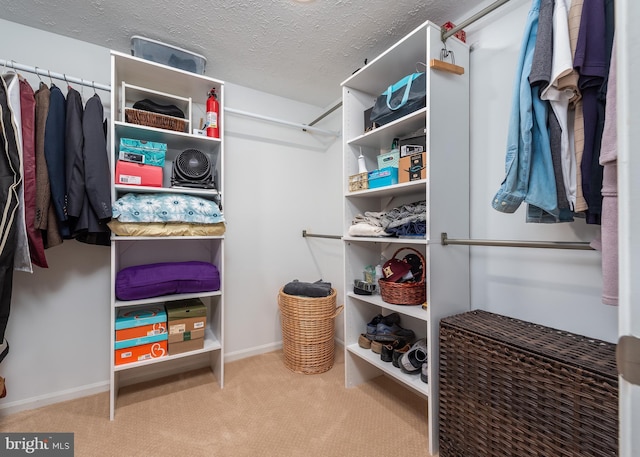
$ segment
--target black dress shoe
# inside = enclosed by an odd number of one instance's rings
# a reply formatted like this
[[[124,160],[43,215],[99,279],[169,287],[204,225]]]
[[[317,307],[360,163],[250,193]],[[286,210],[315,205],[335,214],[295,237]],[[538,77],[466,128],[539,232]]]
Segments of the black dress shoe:
[[[385,362],[392,362],[393,360],[394,353],[396,349],[402,347],[406,345],[406,341],[401,339],[399,340],[395,340],[383,345],[381,349],[381,360]]]
[[[394,348],[391,344],[386,344],[382,346],[381,353],[381,360],[385,362],[391,362]]]

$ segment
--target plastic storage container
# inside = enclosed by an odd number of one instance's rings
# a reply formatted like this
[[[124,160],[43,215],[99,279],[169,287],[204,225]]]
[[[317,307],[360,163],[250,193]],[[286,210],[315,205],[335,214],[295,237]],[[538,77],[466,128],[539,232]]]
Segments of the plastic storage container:
[[[151,39],[135,35],[131,37],[131,51],[133,56],[156,62],[162,64],[199,74],[204,74],[207,59],[203,56],[183,49]]]

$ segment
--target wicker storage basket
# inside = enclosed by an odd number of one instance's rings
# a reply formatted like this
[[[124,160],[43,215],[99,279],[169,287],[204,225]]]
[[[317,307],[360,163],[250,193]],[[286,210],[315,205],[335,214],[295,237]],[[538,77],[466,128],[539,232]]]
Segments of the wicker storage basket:
[[[351,192],[361,190],[365,190],[369,188],[368,183],[368,173],[360,173],[355,175],[349,176],[349,191]]]
[[[412,251],[418,255],[422,264],[422,276],[419,281],[407,283],[398,283],[387,281],[383,279],[379,280],[380,291],[383,301],[393,304],[402,305],[420,305],[426,302],[426,288],[425,284],[426,266],[424,256],[418,251],[413,248],[407,247],[399,248],[394,254],[392,258],[396,258],[399,252],[406,250]]]
[[[442,319],[440,323],[439,451],[441,457],[510,457],[533,456],[574,457],[618,456],[618,380],[615,359],[615,344],[608,343],[484,311],[477,310]]]
[[[130,123],[180,132],[185,132],[186,126],[186,120],[184,119],[155,113],[148,111],[129,108],[125,108],[125,121]]]
[[[335,328],[334,319],[342,310],[344,306],[336,307],[336,292],[333,288],[329,297],[305,297],[286,294],[281,288],[278,298],[282,328],[284,360],[285,366],[294,372],[308,374],[316,374],[328,371],[333,366],[335,353]]]

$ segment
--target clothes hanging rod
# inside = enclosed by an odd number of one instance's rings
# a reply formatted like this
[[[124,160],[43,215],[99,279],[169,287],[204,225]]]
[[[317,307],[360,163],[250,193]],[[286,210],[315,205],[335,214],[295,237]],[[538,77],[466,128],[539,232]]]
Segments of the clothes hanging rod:
[[[314,125],[318,122],[323,119],[336,110],[342,106],[342,101],[339,101],[332,107],[328,109],[323,113],[307,125],[312,126]]]
[[[37,67],[30,66],[18,63],[13,60],[9,61],[0,58],[0,66],[11,69],[32,73],[50,78],[51,79],[55,79],[69,83],[78,84],[96,89],[110,92],[111,90],[110,86],[85,80],[84,79],[66,75],[67,74],[53,72]]]
[[[263,120],[277,123],[289,126],[298,128],[304,131],[309,131],[337,137],[340,136],[338,132],[331,131],[314,127],[304,124],[292,122],[271,117],[258,114],[235,109],[231,108],[225,107],[224,112]]]
[[[509,1],[510,0],[497,0],[497,1],[472,16],[453,28],[449,30],[442,29],[441,34],[441,39],[444,43],[448,38],[464,28],[469,25],[483,17]]]
[[[332,235],[311,234],[305,230],[302,231],[302,236],[305,237],[315,237],[319,238],[336,239],[342,239],[342,236]]]
[[[483,240],[461,239],[449,239],[446,233],[441,233],[441,244],[446,246],[451,245],[489,246],[510,247],[538,248],[557,249],[584,250],[595,250],[586,242],[571,242],[549,241],[528,241],[506,240]]]

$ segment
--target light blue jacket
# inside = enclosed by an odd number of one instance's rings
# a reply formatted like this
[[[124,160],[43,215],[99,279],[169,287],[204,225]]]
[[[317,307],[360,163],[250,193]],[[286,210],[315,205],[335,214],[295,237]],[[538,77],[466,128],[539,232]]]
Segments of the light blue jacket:
[[[533,0],[526,24],[523,44],[519,58],[516,81],[514,87],[510,120],[508,134],[506,160],[506,176],[492,202],[493,208],[501,212],[512,213],[516,211],[523,201],[536,206],[555,217],[559,214],[549,136],[547,126],[547,104],[539,98],[539,87],[531,87],[528,79],[531,69],[537,33],[540,0]]]

